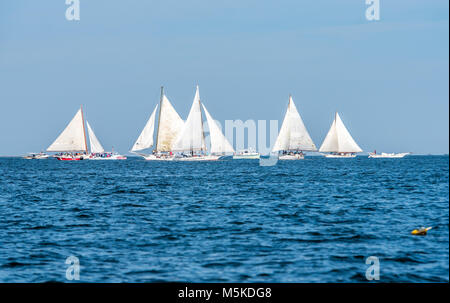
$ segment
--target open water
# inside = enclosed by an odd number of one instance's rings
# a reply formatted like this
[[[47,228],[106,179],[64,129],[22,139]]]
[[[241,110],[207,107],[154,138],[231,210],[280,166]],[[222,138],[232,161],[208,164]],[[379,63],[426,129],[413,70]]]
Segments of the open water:
[[[55,160],[26,160],[18,158],[0,158],[0,282],[40,282],[55,281],[66,282],[66,258],[76,256],[80,263],[80,282],[150,282],[171,281],[194,282],[366,282],[367,257],[374,256],[379,260],[381,282],[449,282],[449,156],[408,156],[402,159],[369,159],[363,156],[352,159],[326,159],[322,157],[308,157],[304,160],[280,162],[275,166],[261,167],[256,160],[226,160],[208,163],[182,162],[155,162],[132,158],[125,161],[84,161],[62,162]],[[410,231],[421,226],[433,226],[426,236],[413,236]]]

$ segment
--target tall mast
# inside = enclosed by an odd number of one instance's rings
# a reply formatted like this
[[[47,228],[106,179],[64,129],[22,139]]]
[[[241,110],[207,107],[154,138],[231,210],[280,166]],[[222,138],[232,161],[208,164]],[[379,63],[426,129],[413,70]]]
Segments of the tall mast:
[[[85,149],[86,153],[88,153],[87,144],[86,136],[85,125],[84,116],[83,112],[82,105],[80,107],[82,118],[83,131],[85,144]]]
[[[289,113],[290,108],[291,104],[291,94],[289,94],[288,105],[285,115],[285,119]],[[290,148],[290,144],[289,142],[289,147],[287,148]],[[286,150],[286,151],[290,151],[288,150],[290,149]],[[290,135],[289,138],[290,140]]]
[[[203,121],[201,107],[201,103],[200,98],[199,96],[199,100],[200,116],[201,124],[202,136],[202,140],[203,138],[202,142],[205,142],[205,139],[203,125]],[[204,152],[206,153],[206,145],[205,148]],[[197,84],[197,88],[198,90],[198,86]],[[202,148],[201,149],[202,151]]]
[[[337,132],[336,124],[337,122],[337,111],[335,111],[334,125]]]
[[[156,152],[158,149],[158,137],[159,133],[160,119],[162,104],[163,97],[164,93],[163,86],[161,86],[160,104],[159,108],[158,119],[158,123],[156,139],[155,150]]]

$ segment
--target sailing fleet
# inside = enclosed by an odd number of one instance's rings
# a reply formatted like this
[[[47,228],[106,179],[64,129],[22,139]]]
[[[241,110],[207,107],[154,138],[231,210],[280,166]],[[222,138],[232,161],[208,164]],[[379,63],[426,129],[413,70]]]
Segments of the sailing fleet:
[[[200,99],[199,87],[197,86],[192,104],[186,120],[182,119],[166,96],[162,86],[159,103],[154,108],[149,118],[130,151],[148,161],[216,161],[227,155],[233,155],[233,159],[260,159],[260,153],[250,149],[236,152]],[[307,130],[292,97],[289,96],[287,108],[278,136],[272,149],[272,155],[277,155],[279,160],[300,160],[305,158],[305,152],[318,152],[327,158],[352,158],[363,151],[350,134],[337,111],[329,130],[322,144],[318,150]],[[62,161],[97,160],[124,160],[128,158],[113,151],[106,152],[94,132],[92,127],[84,117],[83,109],[81,106],[76,114],[51,145],[47,148],[47,152],[54,152],[54,157]],[[401,158],[410,153],[395,154],[391,153],[383,153],[379,154],[369,153],[369,158]],[[29,159],[45,159],[50,156],[42,152],[32,153],[23,158]],[[209,149],[206,147],[203,114],[208,125],[210,140]],[[89,137],[89,150],[87,139]]]

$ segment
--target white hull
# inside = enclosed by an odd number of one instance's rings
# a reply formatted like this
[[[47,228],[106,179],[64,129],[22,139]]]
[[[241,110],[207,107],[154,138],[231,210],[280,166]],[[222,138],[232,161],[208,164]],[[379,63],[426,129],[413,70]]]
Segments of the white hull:
[[[304,159],[304,155],[299,154],[296,154],[292,155],[281,155],[277,158],[280,160],[299,160]]]
[[[217,161],[222,156],[208,155],[206,156],[195,156],[181,157],[177,157],[173,160],[178,161]]]
[[[407,155],[410,153],[402,153],[394,154],[396,153],[387,154],[389,153],[375,154],[372,153],[367,157],[372,158],[402,158]]]
[[[356,154],[325,154],[324,156],[327,158],[355,158],[356,156]]]
[[[22,157],[25,159],[48,159],[50,156],[46,154],[36,154],[34,155],[29,155]]]
[[[100,157],[96,156],[94,157],[90,157],[89,160],[126,160],[127,158],[126,156],[120,155],[113,155],[109,157]]]
[[[237,154],[233,156],[233,159],[260,159],[260,154],[258,153],[254,154]]]
[[[150,155],[146,156],[142,156],[145,160],[152,161],[173,161],[175,158],[175,156],[163,155]]]

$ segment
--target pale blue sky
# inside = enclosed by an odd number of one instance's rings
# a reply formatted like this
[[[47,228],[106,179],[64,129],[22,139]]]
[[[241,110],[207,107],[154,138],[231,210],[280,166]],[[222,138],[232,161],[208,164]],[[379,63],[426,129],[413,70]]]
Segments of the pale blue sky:
[[[201,98],[214,118],[224,123],[224,119],[277,119],[281,122],[290,92],[316,145],[320,146],[329,128],[334,113],[337,109],[354,138],[365,151],[410,151],[416,153],[448,153],[449,95],[448,0],[381,0],[381,21],[365,20],[365,0],[265,1],[258,0],[245,1],[177,0],[151,1],[81,0],[81,21],[72,23],[65,19],[65,0],[2,0],[0,4],[0,155],[15,155],[47,148],[83,103],[86,116],[104,146],[108,149],[112,146],[124,153],[130,149],[158,100],[160,86],[164,85],[168,96],[182,117],[187,117],[196,84],[200,85]]]

